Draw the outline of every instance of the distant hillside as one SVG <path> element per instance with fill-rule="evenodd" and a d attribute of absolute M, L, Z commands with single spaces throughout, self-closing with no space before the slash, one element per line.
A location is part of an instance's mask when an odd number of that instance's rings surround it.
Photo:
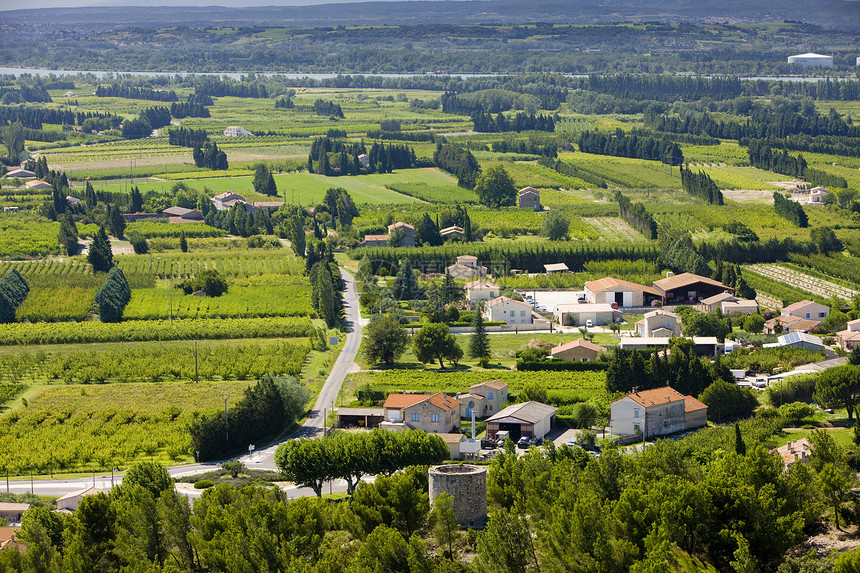
<path fill-rule="evenodd" d="M 102 30 L 106 27 L 215 26 L 286 26 L 290 27 L 383 24 L 413 25 L 418 24 L 520 23 L 539 22 L 555 23 L 640 22 L 723 22 L 734 23 L 799 21 L 848 30 L 860 29 L 860 1 L 778 0 L 613 0 L 536 0 L 525 3 L 521 0 L 486 1 L 392 2 L 363 2 L 301 6 L 236 7 L 151 7 L 118 6 L 3 11 L 1 29 L 20 31 L 25 24 L 28 33 L 68 28 Z M 128 5 L 136 0 L 121 2 Z"/>

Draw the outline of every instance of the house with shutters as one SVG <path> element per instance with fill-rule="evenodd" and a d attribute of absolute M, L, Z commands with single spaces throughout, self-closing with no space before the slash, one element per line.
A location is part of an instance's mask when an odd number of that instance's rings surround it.
<path fill-rule="evenodd" d="M 383 405 L 384 415 L 384 420 L 378 427 L 392 430 L 411 429 L 418 429 L 428 433 L 448 433 L 452 431 L 458 431 L 460 426 L 460 401 L 440 392 L 431 395 L 427 394 L 390 394 Z"/>

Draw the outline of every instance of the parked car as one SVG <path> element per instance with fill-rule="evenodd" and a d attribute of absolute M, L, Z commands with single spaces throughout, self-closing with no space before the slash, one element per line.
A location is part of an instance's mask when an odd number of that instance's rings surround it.
<path fill-rule="evenodd" d="M 481 449 L 495 449 L 496 445 L 494 441 L 493 440 L 485 439 L 481 439 Z"/>
<path fill-rule="evenodd" d="M 566 443 L 567 446 L 571 448 L 574 448 L 578 446 L 577 442 L 574 440 L 568 440 Z"/>
<path fill-rule="evenodd" d="M 586 298 L 583 296 L 582 296 L 577 299 L 577 303 L 578 303 L 582 304 L 586 302 Z"/>
<path fill-rule="evenodd" d="M 517 447 L 521 449 L 527 449 L 530 445 L 530 441 L 528 437 L 524 436 L 523 436 L 518 440 L 517 445 Z"/>
<path fill-rule="evenodd" d="M 586 322 L 586 327 L 589 328 L 593 327 L 593 321 L 589 319 Z"/>

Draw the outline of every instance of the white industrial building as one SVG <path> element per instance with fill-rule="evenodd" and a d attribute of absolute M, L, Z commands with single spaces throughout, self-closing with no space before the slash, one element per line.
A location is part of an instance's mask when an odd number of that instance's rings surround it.
<path fill-rule="evenodd" d="M 805 67 L 834 67 L 834 62 L 833 57 L 814 53 L 806 53 L 788 57 L 788 64 L 799 64 Z"/>

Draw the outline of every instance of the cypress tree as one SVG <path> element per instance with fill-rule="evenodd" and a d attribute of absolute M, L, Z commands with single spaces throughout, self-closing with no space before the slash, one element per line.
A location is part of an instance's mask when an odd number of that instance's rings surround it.
<path fill-rule="evenodd" d="M 477 308 L 472 323 L 472 335 L 470 341 L 469 350 L 470 354 L 473 358 L 477 358 L 481 360 L 482 365 L 485 365 L 490 355 L 490 349 L 489 338 L 486 332 L 482 314 L 484 304 L 480 303 Z"/>
<path fill-rule="evenodd" d="M 104 227 L 100 227 L 96 236 L 90 246 L 88 257 L 88 261 L 92 265 L 94 272 L 107 272 L 113 267 L 112 252 L 108 238 L 105 232 Z"/>
<path fill-rule="evenodd" d="M 126 224 L 118 206 L 114 205 L 108 205 L 108 226 L 112 235 L 119 239 L 123 239 Z"/>
<path fill-rule="evenodd" d="M 180 248 L 182 253 L 188 252 L 188 246 L 186 236 L 184 230 L 183 230 L 180 237 Z"/>
<path fill-rule="evenodd" d="M 735 423 L 735 450 L 738 455 L 745 456 L 746 452 L 746 446 L 742 438 L 740 428 L 738 423 Z"/>

